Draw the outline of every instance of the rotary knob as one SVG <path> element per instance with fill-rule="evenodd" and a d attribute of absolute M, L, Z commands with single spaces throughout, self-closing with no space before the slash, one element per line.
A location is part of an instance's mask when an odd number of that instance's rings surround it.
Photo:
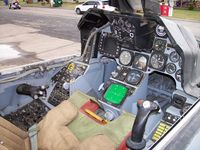
<path fill-rule="evenodd" d="M 115 71 L 111 73 L 112 77 L 115 78 L 118 76 L 118 73 Z"/>

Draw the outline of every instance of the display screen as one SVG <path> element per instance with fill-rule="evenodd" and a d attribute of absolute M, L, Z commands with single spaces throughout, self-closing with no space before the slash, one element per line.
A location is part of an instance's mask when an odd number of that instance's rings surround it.
<path fill-rule="evenodd" d="M 104 47 L 103 47 L 105 54 L 106 52 L 109 56 L 109 54 L 114 57 L 115 55 L 116 57 L 117 48 L 118 50 L 117 46 L 116 39 L 111 37 L 106 37 L 104 40 Z"/>
<path fill-rule="evenodd" d="M 120 47 L 115 37 L 113 37 L 108 34 L 102 34 L 99 39 L 98 50 L 99 48 L 100 53 L 104 55 L 105 56 L 111 57 L 113 58 L 118 57 L 120 53 L 119 54 L 120 50 Z"/>
<path fill-rule="evenodd" d="M 118 105 L 122 102 L 126 95 L 128 91 L 128 87 L 127 89 L 125 86 L 118 84 L 111 84 L 108 88 L 104 95 L 104 99 L 108 102 L 112 104 L 114 104 Z"/>

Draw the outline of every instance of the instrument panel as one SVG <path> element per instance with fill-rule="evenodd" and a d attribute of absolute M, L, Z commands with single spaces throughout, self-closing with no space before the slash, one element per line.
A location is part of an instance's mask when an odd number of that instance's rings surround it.
<path fill-rule="evenodd" d="M 121 49 L 120 49 L 122 45 L 126 45 L 126 47 L 133 47 L 135 42 L 135 28 L 134 23 L 133 23 L 131 18 L 115 16 L 112 16 L 110 19 L 111 25 L 109 29 L 108 28 L 109 32 L 107 31 L 103 31 L 100 36 L 99 40 L 98 49 L 100 53 L 108 57 L 112 57 L 113 58 L 118 57 Z M 127 52 L 126 55 L 129 55 Z"/>
<path fill-rule="evenodd" d="M 144 75 L 144 73 L 140 71 L 135 69 L 131 69 L 126 67 L 122 67 L 118 66 L 116 70 L 112 73 L 112 78 L 117 80 L 120 81 L 124 82 L 132 86 L 135 86 L 139 84 L 142 79 Z"/>
<path fill-rule="evenodd" d="M 175 79 L 176 83 L 178 83 L 181 89 L 182 73 L 182 59 L 175 49 L 171 45 L 171 43 L 167 35 L 163 26 L 157 25 L 154 30 L 154 38 L 152 42 L 152 47 L 150 51 L 145 50 L 141 49 L 142 50 L 135 49 L 134 44 L 134 39 L 136 35 L 136 28 L 133 23 L 126 18 L 119 17 L 117 18 L 113 18 L 110 29 L 110 33 L 105 33 L 104 31 L 101 35 L 99 48 L 101 55 L 108 56 L 115 59 L 120 66 L 124 66 L 132 70 L 138 70 L 144 73 L 150 73 L 156 71 L 169 75 Z M 134 85 L 138 82 L 131 81 L 130 78 L 123 80 L 126 82 Z M 132 72 L 126 72 L 131 76 L 137 77 L 142 75 L 134 75 Z M 124 43 L 128 43 L 134 45 L 130 47 L 130 46 L 126 47 Z M 105 43 L 103 39 L 109 39 L 113 39 Z"/>
<path fill-rule="evenodd" d="M 71 62 L 69 63 L 58 72 L 52 79 L 52 81 L 56 82 L 59 81 L 65 83 L 63 82 L 67 82 L 70 83 L 74 81 L 80 76 L 84 74 L 87 68 L 87 65 L 83 64 L 79 62 Z"/>
<path fill-rule="evenodd" d="M 157 50 L 153 48 L 152 52 L 151 53 L 147 53 L 143 52 L 139 53 L 138 51 L 122 48 L 121 53 L 120 53 L 118 58 L 116 58 L 117 61 L 119 65 L 128 67 L 130 68 L 139 70 L 145 73 L 150 73 L 154 71 L 163 72 L 161 73 L 167 74 L 173 77 L 177 82 L 181 83 L 182 77 L 182 60 L 180 56 L 176 51 L 174 48 L 171 48 L 167 47 L 163 50 Z M 168 42 L 166 38 L 165 41 L 166 44 Z"/>
<path fill-rule="evenodd" d="M 111 29 L 112 33 L 111 33 L 113 37 L 115 37 L 118 41 L 123 42 L 131 42 L 129 43 L 134 44 L 135 28 L 135 27 L 129 18 L 115 17 L 114 17 L 112 21 L 112 25 Z"/>

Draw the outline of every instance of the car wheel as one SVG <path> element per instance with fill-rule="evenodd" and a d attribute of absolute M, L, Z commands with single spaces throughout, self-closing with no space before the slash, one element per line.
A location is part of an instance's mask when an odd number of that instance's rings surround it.
<path fill-rule="evenodd" d="M 76 12 L 77 14 L 81 14 L 81 10 L 78 8 L 77 7 Z"/>

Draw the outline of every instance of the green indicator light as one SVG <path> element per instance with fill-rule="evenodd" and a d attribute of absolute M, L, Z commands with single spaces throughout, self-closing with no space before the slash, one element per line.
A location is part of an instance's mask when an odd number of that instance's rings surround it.
<path fill-rule="evenodd" d="M 118 104 L 116 105 L 120 104 L 125 97 L 127 93 L 128 90 L 129 89 L 119 84 L 111 84 L 107 90 L 104 95 L 104 99 L 108 100 L 106 101 L 111 103 L 114 104 Z"/>

